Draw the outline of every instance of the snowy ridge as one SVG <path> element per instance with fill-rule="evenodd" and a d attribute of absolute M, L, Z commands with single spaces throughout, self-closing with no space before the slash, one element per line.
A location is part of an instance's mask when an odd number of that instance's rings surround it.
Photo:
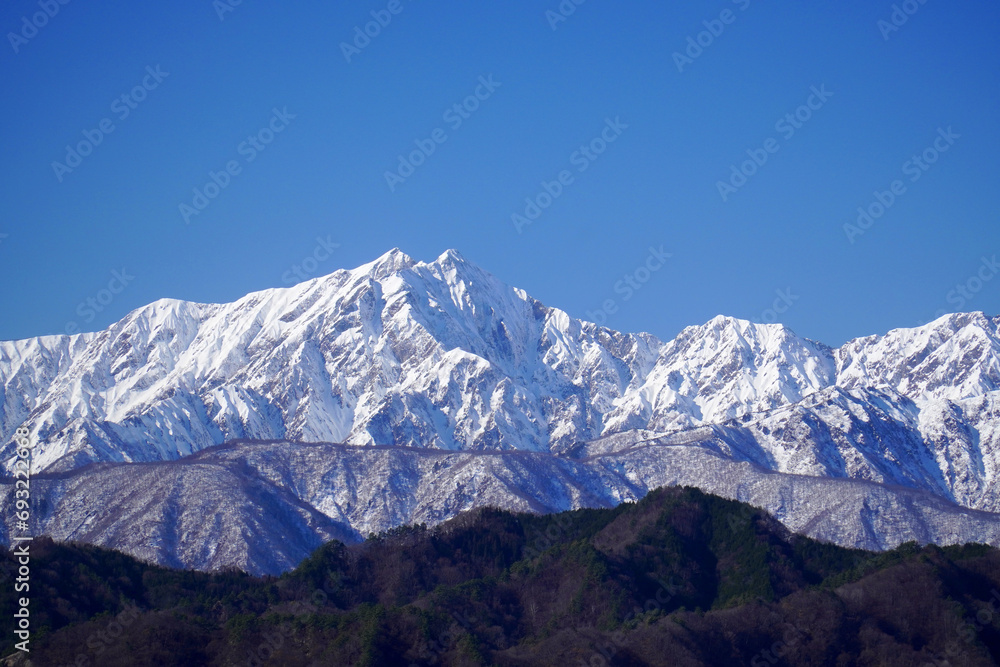
<path fill-rule="evenodd" d="M 846 546 L 880 550 L 911 540 L 948 544 L 974 541 L 1000 544 L 1000 514 L 969 510 L 922 490 L 849 479 L 814 477 L 771 472 L 756 465 L 725 456 L 713 447 L 686 444 L 670 436 L 635 442 L 619 451 L 579 459 L 533 451 L 456 451 L 386 446 L 359 447 L 327 444 L 236 442 L 171 462 L 102 465 L 38 476 L 31 483 L 46 505 L 36 515 L 38 533 L 115 548 L 163 565 L 210 570 L 233 566 L 255 573 L 277 574 L 292 567 L 322 543 L 334 538 L 349 543 L 402 524 L 423 523 L 433 525 L 480 506 L 500 506 L 514 511 L 553 512 L 582 507 L 610 507 L 664 485 L 689 485 L 766 509 L 791 530 Z M 0 505 L 5 520 L 0 529 L 5 542 L 14 532 L 13 493 L 4 493 Z"/>

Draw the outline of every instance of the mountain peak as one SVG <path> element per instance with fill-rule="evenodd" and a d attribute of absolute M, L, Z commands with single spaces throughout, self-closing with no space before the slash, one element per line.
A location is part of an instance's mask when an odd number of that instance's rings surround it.
<path fill-rule="evenodd" d="M 750 321 L 720 314 L 714 317 L 705 324 L 713 328 L 734 328 L 742 331 L 749 327 L 752 323 Z"/>
<path fill-rule="evenodd" d="M 944 315 L 934 320 L 925 326 L 937 327 L 943 325 L 947 325 L 956 330 L 971 326 L 976 326 L 982 329 L 996 329 L 998 318 L 989 316 L 981 311 L 973 311 L 969 312 L 957 312 Z"/>
<path fill-rule="evenodd" d="M 441 264 L 448 262 L 461 263 L 469 263 L 467 259 L 454 249 L 446 249 L 434 262 Z"/>
<path fill-rule="evenodd" d="M 448 249 L 434 260 L 426 265 L 431 273 L 446 284 L 452 292 L 451 297 L 456 304 L 460 302 L 472 307 L 474 301 L 481 306 L 502 300 L 501 294 L 510 288 L 492 275 L 454 249 Z"/>
<path fill-rule="evenodd" d="M 727 337 L 735 335 L 741 337 L 748 336 L 755 339 L 758 331 L 766 332 L 771 325 L 758 324 L 750 321 L 729 316 L 717 315 L 703 324 L 689 326 L 685 330 L 689 336 L 703 337 L 707 336 L 712 338 Z"/>
<path fill-rule="evenodd" d="M 412 267 L 417 263 L 409 256 L 396 246 L 375 260 L 359 267 L 355 270 L 364 274 L 368 274 L 376 280 L 384 278 L 401 271 Z"/>

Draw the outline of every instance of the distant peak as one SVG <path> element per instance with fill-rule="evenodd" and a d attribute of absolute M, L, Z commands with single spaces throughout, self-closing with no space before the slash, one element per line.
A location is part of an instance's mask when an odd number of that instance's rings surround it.
<path fill-rule="evenodd" d="M 704 331 L 734 331 L 742 333 L 762 325 L 755 324 L 750 321 L 729 316 L 717 315 L 703 325 L 693 327 L 696 329 Z"/>
<path fill-rule="evenodd" d="M 946 324 L 956 328 L 961 328 L 972 325 L 983 327 L 989 326 L 990 322 L 995 318 L 988 317 L 983 311 L 973 311 L 969 312 L 957 312 L 944 315 L 928 323 L 929 325 L 938 326 Z"/>
<path fill-rule="evenodd" d="M 784 332 L 794 336 L 794 333 L 784 324 L 780 322 L 771 322 L 771 323 L 748 320 L 729 316 L 717 315 L 705 324 L 696 328 L 703 329 L 721 330 L 726 329 L 739 331 L 741 333 L 745 333 L 749 331 L 760 332 L 768 332 L 773 335 L 776 332 Z"/>
<path fill-rule="evenodd" d="M 717 327 L 724 326 L 740 328 L 744 328 L 751 324 L 750 321 L 728 316 L 720 315 L 714 317 L 705 324 Z"/>
<path fill-rule="evenodd" d="M 784 344 L 783 341 L 801 341 L 824 348 L 828 347 L 820 343 L 802 338 L 782 323 L 761 323 L 729 316 L 717 315 L 704 324 L 687 327 L 682 333 L 682 337 L 688 340 L 704 336 L 720 339 L 728 339 L 734 337 L 743 338 L 756 344 L 766 345 L 775 344 Z"/>

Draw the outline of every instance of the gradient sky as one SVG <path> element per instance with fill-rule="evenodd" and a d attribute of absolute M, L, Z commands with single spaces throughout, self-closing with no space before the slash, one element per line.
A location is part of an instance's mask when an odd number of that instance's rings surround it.
<path fill-rule="evenodd" d="M 985 0 L 910 0 L 905 22 L 889 32 L 893 2 L 773 3 L 751 0 L 676 3 L 587 1 L 556 23 L 559 1 L 450 2 L 266 3 L 258 0 L 158 3 L 69 1 L 37 28 L 23 28 L 41 8 L 37 0 L 15 0 L 0 8 L 1 123 L 0 340 L 99 328 L 160 297 L 224 303 L 255 290 L 286 285 L 290 270 L 321 248 L 317 238 L 339 245 L 312 267 L 315 275 L 362 264 L 397 246 L 417 259 L 432 260 L 448 247 L 552 306 L 624 331 L 648 331 L 666 339 L 717 314 L 784 323 L 800 334 L 836 346 L 853 337 L 920 324 L 947 310 L 999 312 L 1000 278 L 990 260 L 1000 249 L 996 202 L 1000 132 L 998 96 L 1000 6 Z M 178 209 L 232 160 L 240 172 L 188 223 Z M 390 189 L 385 174 L 436 132 L 447 139 L 406 180 Z M 511 219 L 564 171 L 573 179 L 540 215 L 519 233 Z M 70 173 L 52 166 L 105 120 L 115 127 Z M 899 196 L 851 243 L 844 228 L 898 180 Z M 753 154 L 768 158 L 725 202 L 717 186 Z M 271 124 L 274 108 L 296 116 L 259 152 L 243 142 Z M 602 135 L 608 118 L 628 126 L 593 160 L 576 151 Z M 343 48 L 374 16 L 392 20 L 347 60 Z M 650 246 L 671 254 L 659 270 L 644 274 Z M 445 112 L 478 92 L 461 124 Z M 922 169 L 907 161 L 928 149 L 936 161 Z M 638 269 L 639 289 L 629 294 L 621 280 Z M 797 128 L 775 123 L 798 111 Z M 679 69 L 676 55 L 689 49 L 693 57 Z M 91 313 L 88 298 L 111 300 Z M 490 92 L 478 82 L 490 78 L 500 85 Z M 168 73 L 159 83 L 146 68 Z M 127 286 L 112 280 L 124 268 Z M 825 86 L 826 101 L 809 95 Z M 611 299 L 614 313 L 597 313 Z"/>

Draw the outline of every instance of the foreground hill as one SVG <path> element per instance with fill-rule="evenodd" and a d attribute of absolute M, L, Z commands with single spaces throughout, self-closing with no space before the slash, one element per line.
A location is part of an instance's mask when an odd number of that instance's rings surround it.
<path fill-rule="evenodd" d="M 750 507 L 685 487 L 656 490 L 637 503 L 541 516 L 486 509 L 465 513 L 434 528 L 398 528 L 353 546 L 331 541 L 286 575 L 259 579 L 238 572 L 206 573 L 169 570 L 92 546 L 35 541 L 32 564 L 32 619 L 38 629 L 30 654 L 35 664 L 61 665 L 84 659 L 100 665 L 620 665 L 909 665 L 942 664 L 993 665 L 1000 656 L 1000 552 L 987 546 L 924 547 L 908 544 L 882 554 L 840 548 L 789 533 L 775 519 Z M 13 590 L 4 585 L 2 605 L 11 609 Z M 11 638 L 10 615 L 4 615 L 4 638 Z M 5 572 L 14 560 L 4 553 Z"/>

